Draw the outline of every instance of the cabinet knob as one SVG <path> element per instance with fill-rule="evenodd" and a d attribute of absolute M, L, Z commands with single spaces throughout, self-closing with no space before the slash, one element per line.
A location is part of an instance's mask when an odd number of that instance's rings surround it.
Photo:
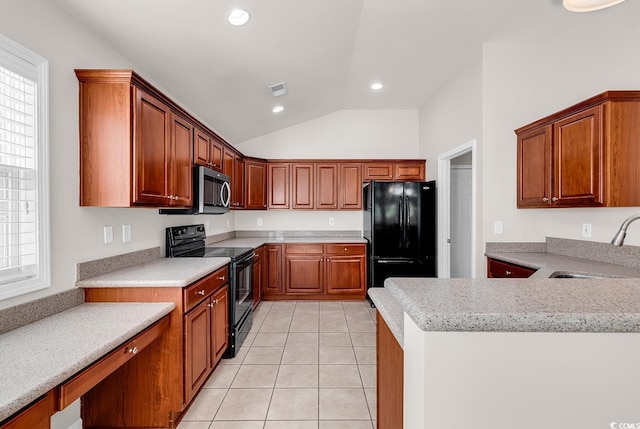
<path fill-rule="evenodd" d="M 505 275 L 509 276 L 513 273 L 511 271 L 507 270 L 505 271 Z"/>
<path fill-rule="evenodd" d="M 127 348 L 126 351 L 127 353 L 134 354 L 134 355 L 137 354 L 138 350 L 138 348 L 134 346 L 135 347 L 129 348 Z"/>
<path fill-rule="evenodd" d="M 219 276 L 218 279 L 224 281 L 225 280 L 225 276 Z"/>
<path fill-rule="evenodd" d="M 201 291 L 196 291 L 196 294 L 199 295 L 204 296 L 205 294 L 205 290 L 199 290 Z"/>
<path fill-rule="evenodd" d="M 543 197 L 542 201 L 544 202 L 548 202 L 550 200 L 546 197 Z"/>
<path fill-rule="evenodd" d="M 558 198 L 554 196 L 553 198 L 552 196 L 552 201 L 555 202 L 557 202 L 559 199 Z"/>
<path fill-rule="evenodd" d="M 347 246 L 346 248 L 345 246 L 344 251 L 347 252 L 348 250 Z"/>
<path fill-rule="evenodd" d="M 218 304 L 219 302 L 218 298 L 217 300 L 216 298 L 214 301 L 213 299 L 213 304 Z"/>

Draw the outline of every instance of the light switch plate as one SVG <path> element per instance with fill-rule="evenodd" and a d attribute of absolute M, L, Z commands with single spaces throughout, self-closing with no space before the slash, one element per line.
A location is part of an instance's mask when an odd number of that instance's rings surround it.
<path fill-rule="evenodd" d="M 494 224 L 494 234 L 499 235 L 503 234 L 503 221 L 495 221 Z"/>
<path fill-rule="evenodd" d="M 122 225 L 122 237 L 123 243 L 130 242 L 132 237 L 131 226 L 130 224 L 126 224 Z"/>

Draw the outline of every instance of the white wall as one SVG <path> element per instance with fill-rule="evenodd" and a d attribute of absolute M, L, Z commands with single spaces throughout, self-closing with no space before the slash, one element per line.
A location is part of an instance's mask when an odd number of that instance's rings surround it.
<path fill-rule="evenodd" d="M 343 110 L 238 144 L 235 146 L 246 155 L 270 159 L 307 159 L 338 158 L 389 159 L 418 158 L 418 110 Z"/>
<path fill-rule="evenodd" d="M 50 160 L 52 288 L 0 301 L 0 309 L 5 308 L 72 288 L 76 279 L 75 269 L 78 262 L 164 245 L 163 231 L 166 226 L 195 222 L 194 217 L 182 216 L 171 217 L 158 215 L 157 210 L 145 209 L 126 209 L 80 208 L 78 204 L 79 175 L 78 166 L 78 85 L 73 69 L 78 68 L 136 68 L 133 64 L 115 52 L 107 43 L 96 38 L 48 0 L 28 0 L 24 1 L 1 1 L 0 32 L 49 60 L 50 74 Z M 211 227 L 210 234 L 234 229 L 233 214 L 217 217 L 209 216 Z M 102 230 L 104 225 L 112 225 L 114 229 L 114 243 L 107 245 L 102 244 Z M 121 238 L 121 224 L 132 224 L 132 242 L 123 245 Z M 226 228 L 226 219 L 230 219 L 230 227 Z"/>
<path fill-rule="evenodd" d="M 546 236 L 581 239 L 581 223 L 592 223 L 592 241 L 609 242 L 623 219 L 640 210 L 636 208 L 588 209 L 548 209 L 516 210 L 516 137 L 513 130 L 606 90 L 613 89 L 640 89 L 640 56 L 636 55 L 640 33 L 636 19 L 640 14 L 640 3 L 626 2 L 603 13 L 591 14 L 557 14 L 546 26 L 555 33 L 553 40 L 532 42 L 527 34 L 523 42 L 506 42 L 502 40 L 485 43 L 483 50 L 483 136 L 482 140 L 484 237 L 486 241 L 541 241 Z M 640 245 L 640 225 L 633 224 L 629 229 L 627 244 Z M 504 221 L 504 235 L 493 235 L 493 223 L 496 219 Z"/>
<path fill-rule="evenodd" d="M 411 159 L 419 158 L 418 132 L 418 110 L 343 110 L 238 144 L 237 148 L 245 154 L 268 159 Z M 362 213 L 358 211 L 274 211 L 235 211 L 236 230 L 362 230 Z M 263 226 L 257 226 L 257 218 L 262 218 Z M 334 218 L 334 226 L 329 225 L 329 217 Z"/>

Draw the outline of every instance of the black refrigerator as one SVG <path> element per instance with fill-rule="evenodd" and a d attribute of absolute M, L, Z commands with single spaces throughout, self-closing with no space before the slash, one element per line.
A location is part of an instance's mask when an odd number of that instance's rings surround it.
<path fill-rule="evenodd" d="M 367 287 L 383 287 L 386 277 L 436 277 L 437 273 L 436 185 L 435 181 L 421 182 L 379 182 L 373 181 L 363 187 L 363 202 L 364 212 L 363 235 L 368 241 L 369 268 L 367 278 Z"/>

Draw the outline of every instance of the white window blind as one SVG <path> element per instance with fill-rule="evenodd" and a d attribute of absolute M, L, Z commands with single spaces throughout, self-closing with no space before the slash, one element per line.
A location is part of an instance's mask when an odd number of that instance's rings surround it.
<path fill-rule="evenodd" d="M 3 36 L 0 40 L 0 300 L 49 286 L 48 222 L 46 122 L 46 61 Z"/>

